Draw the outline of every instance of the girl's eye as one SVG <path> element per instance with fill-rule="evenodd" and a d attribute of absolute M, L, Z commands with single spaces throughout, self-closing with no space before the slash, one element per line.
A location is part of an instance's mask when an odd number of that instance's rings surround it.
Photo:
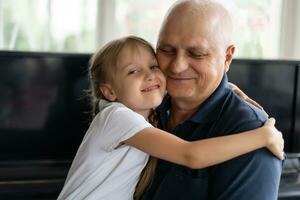
<path fill-rule="evenodd" d="M 152 70 L 156 70 L 159 69 L 159 66 L 157 65 L 154 65 L 150 66 L 151 71 Z"/>
<path fill-rule="evenodd" d="M 128 72 L 128 76 L 129 75 L 135 74 L 139 72 L 138 70 L 131 70 Z"/>

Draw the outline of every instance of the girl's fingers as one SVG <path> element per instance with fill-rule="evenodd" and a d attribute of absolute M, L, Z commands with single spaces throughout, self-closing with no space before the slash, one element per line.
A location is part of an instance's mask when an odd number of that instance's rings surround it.
<path fill-rule="evenodd" d="M 270 118 L 264 123 L 267 125 L 274 126 L 275 124 L 275 120 L 272 116 L 272 118 Z"/>

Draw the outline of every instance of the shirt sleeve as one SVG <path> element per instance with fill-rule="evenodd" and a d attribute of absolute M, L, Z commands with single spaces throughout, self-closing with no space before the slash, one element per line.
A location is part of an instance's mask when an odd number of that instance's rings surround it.
<path fill-rule="evenodd" d="M 143 116 L 125 107 L 119 107 L 114 109 L 109 113 L 109 114 L 106 120 L 103 136 L 103 139 L 107 142 L 105 145 L 107 150 L 110 151 L 112 150 L 121 143 L 121 142 L 126 140 L 133 136 L 140 131 L 148 127 L 152 127 L 152 125 L 148 122 L 147 122 Z"/>
<path fill-rule="evenodd" d="M 241 156 L 216 166 L 211 169 L 211 184 L 209 197 L 212 199 L 220 199 L 218 200 L 233 199 L 246 200 L 250 199 L 261 200 L 272 200 L 277 199 L 277 197 L 282 167 L 282 161 L 279 160 L 269 152 L 266 148 L 263 148 Z M 262 126 L 262 122 L 258 121 L 252 121 L 244 126 L 240 126 L 239 132 L 241 131 L 248 130 Z"/>

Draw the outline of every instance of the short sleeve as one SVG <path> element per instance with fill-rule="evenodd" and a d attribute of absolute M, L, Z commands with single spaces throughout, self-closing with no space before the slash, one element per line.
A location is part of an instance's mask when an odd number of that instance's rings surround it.
<path fill-rule="evenodd" d="M 153 126 L 148 122 L 147 122 L 143 116 L 135 112 L 124 106 L 120 107 L 118 107 L 113 109 L 107 116 L 103 135 L 102 135 L 107 142 L 106 146 L 105 144 L 107 150 L 110 151 L 114 149 L 117 145 L 133 136 L 140 131 L 144 129 Z"/>

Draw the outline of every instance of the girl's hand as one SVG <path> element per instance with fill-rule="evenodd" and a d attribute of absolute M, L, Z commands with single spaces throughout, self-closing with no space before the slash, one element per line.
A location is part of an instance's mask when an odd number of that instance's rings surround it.
<path fill-rule="evenodd" d="M 260 109 L 264 111 L 263 107 L 255 101 L 247 96 L 241 89 L 234 84 L 229 82 L 229 85 L 233 92 L 235 93 L 246 101 L 250 103 Z M 267 112 L 266 114 L 268 115 Z"/>
<path fill-rule="evenodd" d="M 284 158 L 284 154 L 283 150 L 284 146 L 284 141 L 282 135 L 282 133 L 275 128 L 275 119 L 273 118 L 271 118 L 267 120 L 262 128 L 263 128 L 267 131 L 264 133 L 266 133 L 268 140 L 267 145 L 266 147 L 277 157 L 281 160 L 285 159 Z"/>

